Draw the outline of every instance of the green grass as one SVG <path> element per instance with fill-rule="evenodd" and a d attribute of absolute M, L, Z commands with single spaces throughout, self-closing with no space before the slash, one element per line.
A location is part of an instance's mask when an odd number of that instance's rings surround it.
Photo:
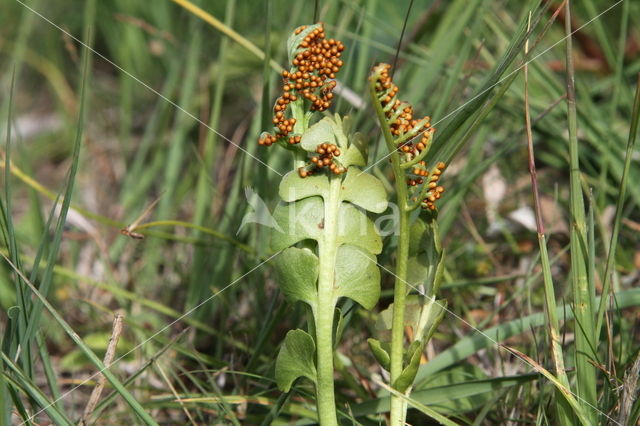
<path fill-rule="evenodd" d="M 353 117 L 355 127 L 371 141 L 370 170 L 393 192 L 392 172 L 368 96 L 366 78 L 373 63 L 393 61 L 402 29 L 406 25 L 394 80 L 419 115 L 431 115 L 437 131 L 427 162 L 448 161 L 438 219 L 447 256 L 442 292 L 449 310 L 426 351 L 410 401 L 409 424 L 428 424 L 434 413 L 458 424 L 500 424 L 512 421 L 557 424 L 558 414 L 579 410 L 589 423 L 637 422 L 640 402 L 623 403 L 622 385 L 634 385 L 628 370 L 638 358 L 640 342 L 634 321 L 640 301 L 638 292 L 640 197 L 637 139 L 640 6 L 637 2 L 571 1 L 573 24 L 543 1 L 415 1 L 407 17 L 408 0 L 389 2 L 379 0 L 296 2 L 193 1 L 200 9 L 187 10 L 185 1 L 124 1 L 55 2 L 5 0 L 0 18 L 0 132 L 1 136 L 0 261 L 0 424 L 78 423 L 102 365 L 115 312 L 124 313 L 125 325 L 113 366 L 106 372 L 107 385 L 89 423 L 312 424 L 316 419 L 313 387 L 300 379 L 288 394 L 280 394 L 274 383 L 275 356 L 287 330 L 304 326 L 305 310 L 285 303 L 272 274 L 267 229 L 253 224 L 238 231 L 244 215 L 252 211 L 244 190 L 251 186 L 271 209 L 276 205 L 279 174 L 291 169 L 288 154 L 256 145 L 258 135 L 267 126 L 286 57 L 285 39 L 296 26 L 311 23 L 316 12 L 331 36 L 345 42 L 345 65 L 338 78 L 356 97 L 338 97 L 331 110 Z M 336 361 L 336 399 L 344 424 L 380 424 L 389 409 L 389 394 L 380 383 L 380 370 L 367 348 L 378 314 L 392 301 L 393 276 L 383 272 L 383 297 L 373 314 L 351 304 L 341 306 L 348 324 Z M 540 247 L 537 232 L 509 218 L 518 209 L 534 214 L 528 164 L 523 61 L 528 61 L 528 101 L 540 199 L 546 232 Z M 566 379 L 551 358 L 549 330 L 559 338 Z M 394 271 L 395 239 L 389 236 L 378 262 Z M 156 200 L 136 231 L 145 239 L 128 238 L 119 231 L 133 223 Z M 578 405 L 566 405 L 549 373 L 570 391 Z M 566 82 L 573 74 L 575 98 Z"/>

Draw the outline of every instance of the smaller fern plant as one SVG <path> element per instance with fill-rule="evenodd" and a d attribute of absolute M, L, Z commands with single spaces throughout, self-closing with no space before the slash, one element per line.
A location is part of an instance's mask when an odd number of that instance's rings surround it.
<path fill-rule="evenodd" d="M 425 159 L 431 145 L 435 130 L 431 125 L 429 117 L 414 119 L 412 105 L 398 99 L 399 88 L 392 81 L 389 64 L 379 64 L 373 68 L 369 78 L 369 86 L 374 108 L 388 149 L 394 175 L 399 216 L 399 226 L 395 273 L 394 302 L 381 315 L 377 325 L 381 339 L 369 339 L 370 348 L 381 366 L 390 372 L 390 386 L 407 397 L 411 391 L 425 347 L 442 319 L 446 309 L 446 301 L 436 299 L 444 266 L 436 219 L 436 202 L 445 190 L 438 182 L 446 166 L 442 161 L 429 168 Z M 405 424 L 407 405 L 404 399 L 392 394 L 391 399 L 391 426 L 400 426 Z M 426 212 L 425 219 L 416 216 L 421 207 Z M 409 345 L 405 346 L 405 329 L 411 330 L 408 334 Z M 412 289 L 417 290 L 417 294 L 407 295 Z"/>

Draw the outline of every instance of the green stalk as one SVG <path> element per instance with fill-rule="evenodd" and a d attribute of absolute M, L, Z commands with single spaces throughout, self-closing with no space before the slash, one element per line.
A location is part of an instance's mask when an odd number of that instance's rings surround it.
<path fill-rule="evenodd" d="M 533 142 L 532 128 L 529 99 L 529 89 L 528 66 L 525 62 L 524 69 L 524 75 L 525 121 L 527 140 L 529 167 L 535 211 L 537 234 L 539 245 L 541 263 L 543 275 L 545 303 L 552 361 L 555 368 L 555 375 L 562 385 L 569 389 L 569 381 L 565 369 L 563 352 L 561 343 L 559 322 L 557 314 L 554 285 L 551 270 L 549 256 L 547 250 L 545 231 L 539 194 Z M 571 425 L 571 408 L 559 391 L 557 391 L 557 409 L 559 425 Z M 529 52 L 529 39 L 525 44 L 525 58 Z M 529 15 L 529 26 L 531 17 Z"/>
<path fill-rule="evenodd" d="M 397 201 L 399 209 L 399 237 L 397 250 L 394 291 L 391 346 L 390 359 L 390 381 L 392 386 L 401 374 L 403 369 L 404 348 L 403 346 L 405 305 L 407 291 L 406 286 L 407 264 L 409 249 L 409 220 L 408 193 L 397 149 L 390 129 L 387 123 L 387 119 L 381 105 L 377 100 L 375 89 L 375 82 L 372 78 L 370 82 L 370 92 L 378 119 L 381 126 L 386 144 L 390 154 L 395 181 Z M 407 406 L 405 401 L 392 393 L 391 398 L 391 426 L 403 425 Z"/>
<path fill-rule="evenodd" d="M 318 243 L 319 271 L 318 288 L 318 304 L 314 314 L 315 320 L 317 355 L 317 401 L 320 424 L 324 425 L 338 425 L 335 402 L 333 375 L 334 371 L 333 364 L 333 323 L 335 307 L 335 299 L 333 291 L 335 281 L 334 277 L 337 249 L 338 215 L 341 201 L 340 197 L 341 181 L 340 176 L 330 176 L 330 192 L 324 204 L 324 232 Z"/>
<path fill-rule="evenodd" d="M 393 385 L 401 374 L 403 370 L 404 346 L 403 347 L 404 329 L 405 303 L 407 291 L 406 287 L 407 263 L 409 251 L 409 228 L 408 224 L 409 216 L 406 206 L 406 186 L 402 178 L 403 175 L 398 175 L 399 171 L 394 166 L 394 174 L 396 177 L 396 187 L 398 192 L 397 201 L 402 200 L 399 216 L 399 239 L 397 251 L 396 267 L 395 274 L 396 278 L 394 286 L 394 305 L 392 323 L 391 351 L 390 355 L 391 365 L 391 377 L 390 382 Z M 391 426 L 404 425 L 404 420 L 406 413 L 407 405 L 406 401 L 396 395 L 392 395 L 391 402 Z M 403 187 L 405 194 L 400 196 L 400 187 Z"/>
<path fill-rule="evenodd" d="M 567 35 L 566 50 L 567 78 L 567 104 L 570 162 L 570 194 L 571 230 L 570 234 L 571 254 L 571 278 L 575 315 L 575 358 L 577 382 L 577 396 L 593 423 L 596 423 L 593 408 L 597 406 L 596 385 L 596 372 L 595 367 L 590 361 L 595 358 L 594 349 L 594 332 L 595 326 L 593 318 L 593 289 L 589 287 L 585 260 L 587 255 L 586 227 L 583 194 L 581 189 L 579 155 L 577 135 L 577 121 L 572 41 L 571 32 L 571 2 L 568 0 L 566 5 L 565 24 L 565 30 Z"/>

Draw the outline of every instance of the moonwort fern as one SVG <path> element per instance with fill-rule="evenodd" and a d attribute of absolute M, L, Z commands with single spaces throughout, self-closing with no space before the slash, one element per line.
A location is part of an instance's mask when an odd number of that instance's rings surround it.
<path fill-rule="evenodd" d="M 374 108 L 388 149 L 394 175 L 399 216 L 395 275 L 394 302 L 381 315 L 378 324 L 380 339 L 369 339 L 369 345 L 381 366 L 390 372 L 391 387 L 407 396 L 411 392 L 425 346 L 444 316 L 446 301 L 435 299 L 441 282 L 443 266 L 443 251 L 440 244 L 436 218 L 436 202 L 445 190 L 438 182 L 446 164 L 438 162 L 430 168 L 424 160 L 429 150 L 435 129 L 431 126 L 429 117 L 414 119 L 412 106 L 398 99 L 399 88 L 393 83 L 388 64 L 379 64 L 374 67 L 370 76 L 370 90 Z M 391 425 L 396 426 L 404 425 L 407 407 L 404 399 L 391 395 Z M 425 220 L 416 217 L 420 208 L 426 211 Z M 409 345 L 405 347 L 405 332 L 408 328 Z M 413 289 L 415 294 L 407 295 Z"/>
<path fill-rule="evenodd" d="M 339 298 L 350 298 L 366 309 L 374 308 L 380 294 L 380 274 L 375 257 L 382 251 L 382 242 L 367 212 L 380 213 L 387 208 L 385 189 L 379 180 L 361 169 L 366 163 L 366 147 L 361 135 L 351 133 L 349 119 L 327 115 L 311 126 L 314 111 L 325 111 L 330 105 L 335 74 L 343 63 L 339 58 L 343 48 L 340 42 L 326 39 L 322 24 L 298 28 L 288 41 L 289 57 L 292 64 L 291 70 L 283 72 L 283 94 L 276 102 L 274 109 L 274 131 L 261 135 L 260 144 L 267 145 L 279 144 L 293 151 L 295 160 L 293 169 L 283 177 L 279 187 L 280 202 L 274 212 L 275 225 L 271 240 L 271 250 L 281 252 L 274 260 L 277 280 L 288 302 L 303 302 L 308 308 L 310 317 L 308 330 L 290 330 L 286 336 L 276 362 L 276 382 L 281 391 L 289 391 L 296 378 L 305 377 L 315 384 L 319 419 L 322 425 L 337 424 L 333 379 L 333 362 L 334 350 L 341 333 L 340 319 L 343 314 L 338 307 Z"/>

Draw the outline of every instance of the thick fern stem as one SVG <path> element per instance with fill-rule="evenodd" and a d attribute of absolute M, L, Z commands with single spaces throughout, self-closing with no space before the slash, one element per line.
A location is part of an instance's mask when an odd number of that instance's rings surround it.
<path fill-rule="evenodd" d="M 341 176 L 332 176 L 329 195 L 325 202 L 323 230 L 323 237 L 318 241 L 319 269 L 318 292 L 318 309 L 315 315 L 317 354 L 317 400 L 320 425 L 338 425 L 335 404 L 333 373 L 333 323 L 335 308 L 334 288 L 335 280 L 335 269 L 337 248 L 338 216 L 341 201 L 339 196 L 341 181 Z"/>

